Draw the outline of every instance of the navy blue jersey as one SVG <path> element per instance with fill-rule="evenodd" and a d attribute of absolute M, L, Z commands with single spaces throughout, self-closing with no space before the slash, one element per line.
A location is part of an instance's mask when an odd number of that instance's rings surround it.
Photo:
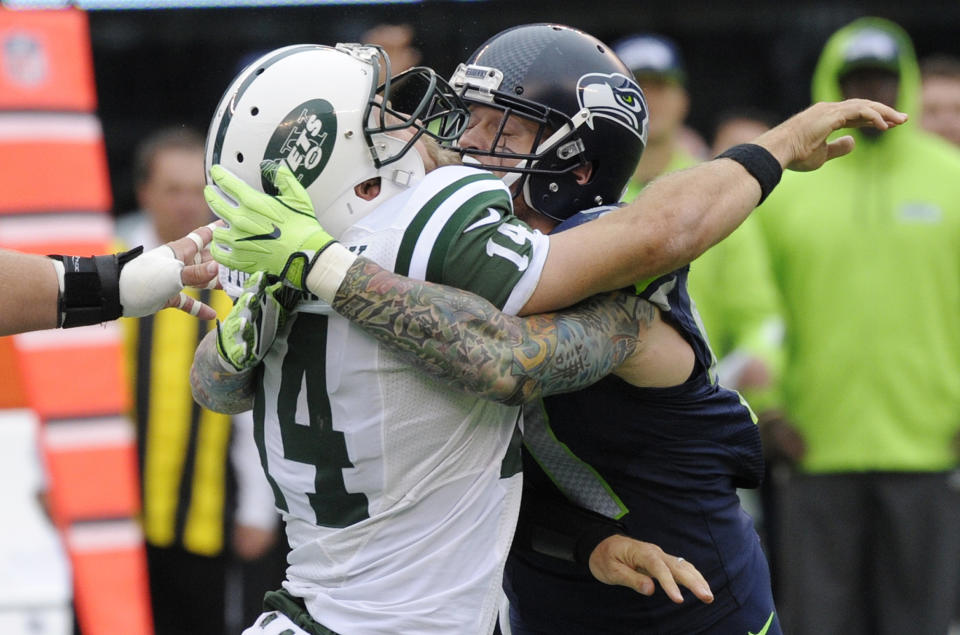
<path fill-rule="evenodd" d="M 764 473 L 760 439 L 753 413 L 737 393 L 717 385 L 714 358 L 686 289 L 687 266 L 633 291 L 659 307 L 662 317 L 684 337 L 695 353 L 694 371 L 683 384 L 668 388 L 638 388 L 612 375 L 582 391 L 550 397 L 525 409 L 524 444 L 525 497 L 563 496 L 580 506 L 621 521 L 630 536 L 659 545 L 669 553 L 685 557 L 704 574 L 716 598 L 707 606 L 686 592 L 684 605 L 674 605 L 660 589 L 649 599 L 629 589 L 600 584 L 580 565 L 548 557 L 517 546 L 508 561 L 505 585 L 513 608 L 528 628 L 548 633 L 699 633 L 745 604 L 755 610 L 760 628 L 772 610 L 767 564 L 751 519 L 741 508 L 736 487 L 757 487 Z M 576 215 L 558 228 L 578 223 L 598 213 Z M 521 523 L 536 521 L 521 514 Z"/>

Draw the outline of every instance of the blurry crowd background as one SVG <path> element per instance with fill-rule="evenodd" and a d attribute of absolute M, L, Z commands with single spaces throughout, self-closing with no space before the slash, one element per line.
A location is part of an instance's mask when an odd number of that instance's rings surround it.
<path fill-rule="evenodd" d="M 224 9 L 93 11 L 89 14 L 100 114 L 103 122 L 115 196 L 114 207 L 118 213 L 135 208 L 129 159 L 138 141 L 152 130 L 169 123 L 188 123 L 204 131 L 221 93 L 249 55 L 290 43 L 354 41 L 373 25 L 409 23 L 414 29 L 414 44 L 422 53 L 421 61 L 446 76 L 479 44 L 506 27 L 529 22 L 557 22 L 580 28 L 608 43 L 642 30 L 672 37 L 685 56 L 691 105 L 687 123 L 702 135 L 709 137 L 720 110 L 748 105 L 774 113 L 779 120 L 809 104 L 810 80 L 816 59 L 830 33 L 863 14 L 890 18 L 909 31 L 921 58 L 937 52 L 960 54 L 955 28 L 960 22 L 960 2 L 902 2 L 884 0 L 868 4 L 803 0 L 796 2 L 679 0 L 671 2 L 625 2 L 621 0 L 599 0 L 591 3 L 501 0 L 456 1 L 430 0 L 425 2 L 349 5 L 321 1 L 316 6 Z"/>

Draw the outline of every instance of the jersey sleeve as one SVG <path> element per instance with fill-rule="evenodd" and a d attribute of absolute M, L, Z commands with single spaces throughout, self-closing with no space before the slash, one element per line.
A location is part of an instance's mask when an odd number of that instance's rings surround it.
<path fill-rule="evenodd" d="M 515 314 L 522 308 L 532 294 L 539 280 L 549 247 L 549 239 L 513 216 L 511 194 L 500 180 L 488 172 L 461 167 L 458 177 L 445 184 L 423 208 L 424 221 L 411 223 L 400 249 L 395 270 L 402 274 L 471 291 L 485 298 L 506 313 Z"/>

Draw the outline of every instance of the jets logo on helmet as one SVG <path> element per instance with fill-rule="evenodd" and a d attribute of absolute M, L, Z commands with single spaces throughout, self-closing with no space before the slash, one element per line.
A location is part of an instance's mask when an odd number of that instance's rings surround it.
<path fill-rule="evenodd" d="M 337 118 L 332 105 L 325 99 L 312 99 L 298 106 L 289 112 L 277 126 L 265 149 L 263 159 L 270 161 L 282 160 L 291 170 L 305 188 L 309 188 L 323 171 L 332 153 L 337 136 Z M 272 192 L 273 186 L 262 177 L 261 184 L 265 192 Z"/>
<path fill-rule="evenodd" d="M 605 74 L 591 73 L 582 76 L 578 82 L 577 89 L 580 106 L 588 108 L 594 117 L 601 117 L 621 124 L 646 143 L 648 118 L 646 104 L 639 86 L 631 79 L 619 73 Z"/>

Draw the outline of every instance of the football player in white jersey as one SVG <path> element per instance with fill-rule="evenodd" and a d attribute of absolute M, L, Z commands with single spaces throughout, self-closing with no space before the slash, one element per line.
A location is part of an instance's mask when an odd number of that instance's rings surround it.
<path fill-rule="evenodd" d="M 274 481 L 279 507 L 284 510 L 293 551 L 286 595 L 274 601 L 287 611 L 301 597 L 313 619 L 330 629 L 352 632 L 488 632 L 492 618 L 490 578 L 502 565 L 504 534 L 499 523 L 511 521 L 513 502 L 508 468 L 501 466 L 514 416 L 413 377 L 401 358 L 360 337 L 333 315 L 324 301 L 304 302 L 281 329 L 273 348 L 267 353 L 256 405 L 261 456 Z M 223 145 L 215 161 L 272 157 L 263 148 L 304 154 L 278 157 L 309 169 L 331 158 L 324 134 L 354 138 L 362 128 L 376 170 L 344 185 L 342 178 L 315 193 L 316 175 L 300 174 L 322 221 L 332 226 L 338 219 L 323 216 L 339 204 L 319 205 L 345 196 L 344 210 L 354 223 L 338 237 L 355 252 L 414 275 L 484 290 L 499 306 L 514 310 L 527 305 L 537 281 L 526 274 L 542 269 L 544 237 L 508 220 L 509 197 L 483 175 L 466 168 L 443 168 L 418 181 L 418 169 L 389 155 L 381 113 L 379 129 L 345 124 L 338 105 L 327 111 L 301 94 L 279 110 L 285 128 L 266 119 L 267 133 L 255 145 L 230 150 L 230 124 L 215 126 L 214 144 Z M 281 223 L 259 224 L 224 208 L 220 210 L 245 237 L 224 240 L 221 256 L 233 267 L 268 270 L 330 301 L 356 257 L 350 250 L 304 230 L 291 258 L 289 249 L 267 268 L 261 258 L 289 227 Z M 724 182 L 739 194 L 713 202 L 734 222 L 757 201 L 757 183 L 732 164 L 704 175 Z M 268 100 L 247 100 L 248 92 L 275 67 L 299 54 L 288 53 L 276 60 L 255 64 L 225 97 L 231 117 L 238 113 L 265 114 Z M 499 268 L 500 281 L 492 290 L 464 263 L 479 255 L 511 262 Z M 416 184 L 363 216 L 353 209 L 382 192 L 386 181 L 389 187 Z M 570 283 L 573 295 L 619 282 L 595 281 L 587 275 Z M 394 101 L 366 97 L 361 121 L 372 122 L 371 110 Z M 312 220 L 301 201 L 280 199 L 302 217 Z M 628 280 L 656 272 L 633 264 Z M 363 61 L 364 49 L 342 47 L 340 52 Z M 248 172 L 246 182 L 261 184 L 259 172 Z M 599 235 L 622 225 L 606 222 Z M 282 167 L 275 178 L 295 178 Z M 599 363 L 592 371 L 604 374 L 610 368 Z M 396 159 L 396 169 L 377 172 Z M 450 572 L 452 558 L 464 569 Z M 404 334 L 416 339 L 417 324 Z M 505 401 L 516 402 L 526 396 L 518 393 Z M 567 379 L 566 389 L 582 385 Z M 876 112 L 862 117 L 882 119 Z"/>

